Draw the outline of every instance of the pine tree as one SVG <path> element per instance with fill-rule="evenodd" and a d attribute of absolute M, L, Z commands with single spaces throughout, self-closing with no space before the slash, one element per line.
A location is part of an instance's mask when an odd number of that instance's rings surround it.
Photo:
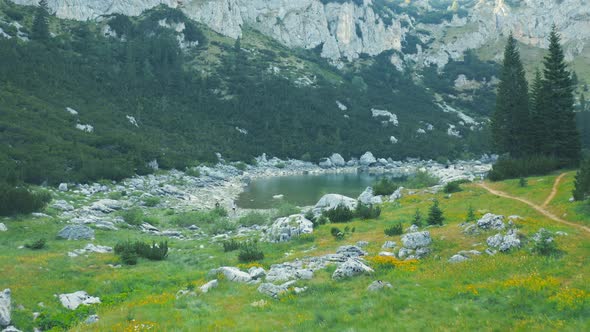
<path fill-rule="evenodd" d="M 550 126 L 549 130 L 553 133 L 552 150 L 552 154 L 566 164 L 573 165 L 579 162 L 581 155 L 581 147 L 580 136 L 577 130 L 575 121 L 573 87 L 571 75 L 566 67 L 563 50 L 560 44 L 560 37 L 557 33 L 554 25 L 549 38 L 550 43 L 549 52 L 544 60 L 545 105 L 551 113 Z"/>
<path fill-rule="evenodd" d="M 33 23 L 31 36 L 33 40 L 44 41 L 49 40 L 50 36 L 49 31 L 49 9 L 48 5 L 47 0 L 40 0 L 36 11 Z"/>
<path fill-rule="evenodd" d="M 544 83 L 541 72 L 537 69 L 531 91 L 530 114 L 531 119 L 530 136 L 532 149 L 531 150 L 533 154 L 550 155 L 552 151 L 552 132 L 549 125 L 550 119 L 550 115 L 546 106 L 546 93 L 544 90 L 546 86 Z"/>
<path fill-rule="evenodd" d="M 495 111 L 492 118 L 492 132 L 496 150 L 501 153 L 509 153 L 514 157 L 519 157 L 529 153 L 528 132 L 530 124 L 529 109 L 528 84 L 525 77 L 525 73 L 517 47 L 517 43 L 512 34 L 510 34 L 506 45 L 500 83 L 499 84 Z"/>
<path fill-rule="evenodd" d="M 413 219 L 413 221 L 412 223 L 417 226 L 420 227 L 422 226 L 422 215 L 420 209 L 416 209 Z"/>
<path fill-rule="evenodd" d="M 477 218 L 476 219 L 475 212 L 472 206 L 470 205 L 468 209 L 468 210 L 465 222 L 475 222 Z"/>
<path fill-rule="evenodd" d="M 587 102 L 585 98 L 585 94 L 584 96 L 583 92 L 580 96 L 580 109 L 582 112 L 586 111 L 587 106 Z"/>
<path fill-rule="evenodd" d="M 432 206 L 430 207 L 429 214 L 427 219 L 427 223 L 430 225 L 442 225 L 444 221 L 445 218 L 444 218 L 442 210 L 440 209 L 438 200 L 435 199 Z"/>
<path fill-rule="evenodd" d="M 576 201 L 581 201 L 587 198 L 590 194 L 590 158 L 587 158 L 582 164 L 579 171 L 577 172 L 575 180 L 575 187 L 573 191 L 573 196 Z"/>

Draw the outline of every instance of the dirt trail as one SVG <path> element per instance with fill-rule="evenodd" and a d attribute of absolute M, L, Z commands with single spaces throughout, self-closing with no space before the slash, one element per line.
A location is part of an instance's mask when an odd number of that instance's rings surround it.
<path fill-rule="evenodd" d="M 501 197 L 518 201 L 528 205 L 551 220 L 576 228 L 580 229 L 590 234 L 590 228 L 585 226 L 564 220 L 550 212 L 546 210 L 542 207 L 528 200 L 518 197 L 513 196 L 501 191 L 496 190 L 491 188 L 485 183 L 479 183 L 478 185 L 493 194 Z M 556 181 L 561 179 L 561 175 Z"/>
<path fill-rule="evenodd" d="M 558 187 L 560 183 L 560 182 L 567 173 L 563 173 L 557 177 L 554 183 L 552 190 L 550 194 L 544 202 L 542 206 L 544 208 L 546 208 L 556 195 L 558 191 Z"/>

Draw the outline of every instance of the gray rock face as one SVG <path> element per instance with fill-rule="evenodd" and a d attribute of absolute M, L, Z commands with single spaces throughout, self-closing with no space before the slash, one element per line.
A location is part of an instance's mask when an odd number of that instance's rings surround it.
<path fill-rule="evenodd" d="M 98 211 L 106 214 L 111 213 L 122 208 L 123 208 L 123 203 L 119 201 L 110 199 L 103 199 L 93 203 L 90 207 L 91 210 Z"/>
<path fill-rule="evenodd" d="M 521 242 L 515 229 L 510 229 L 505 236 L 499 233 L 493 236 L 489 237 L 486 241 L 489 247 L 496 248 L 502 252 L 506 252 L 512 249 L 521 247 Z"/>
<path fill-rule="evenodd" d="M 217 287 L 218 285 L 218 281 L 219 280 L 215 279 L 208 282 L 200 287 L 199 288 L 202 293 L 206 293 L 210 290 Z"/>
<path fill-rule="evenodd" d="M 74 210 L 74 206 L 66 201 L 64 200 L 56 200 L 51 206 L 56 209 L 63 211 L 70 211 Z"/>
<path fill-rule="evenodd" d="M 393 287 L 390 282 L 384 282 L 380 280 L 378 280 L 373 282 L 368 286 L 367 290 L 372 292 L 381 291 L 385 289 L 389 289 Z"/>
<path fill-rule="evenodd" d="M 356 200 L 352 198 L 337 194 L 326 194 L 317 202 L 312 211 L 313 211 L 314 215 L 320 215 L 322 211 L 334 209 L 340 205 L 343 205 L 350 209 L 355 209 L 357 204 Z"/>
<path fill-rule="evenodd" d="M 11 319 L 11 291 L 10 289 L 6 289 L 0 293 L 0 327 L 5 327 L 10 325 Z"/>
<path fill-rule="evenodd" d="M 219 273 L 223 274 L 228 281 L 243 283 L 247 283 L 251 281 L 253 281 L 252 280 L 251 276 L 247 273 L 239 270 L 238 268 L 234 267 L 221 267 L 217 269 L 211 271 L 215 274 Z"/>
<path fill-rule="evenodd" d="M 448 262 L 453 263 L 457 263 L 462 262 L 468 260 L 468 258 L 462 255 L 457 254 L 453 256 L 448 260 Z"/>
<path fill-rule="evenodd" d="M 282 294 L 288 292 L 290 286 L 294 284 L 294 281 L 290 281 L 281 285 L 277 285 L 270 283 L 265 283 L 261 284 L 258 288 L 258 292 L 264 294 L 273 298 L 277 298 Z"/>
<path fill-rule="evenodd" d="M 354 258 L 367 255 L 367 252 L 356 246 L 346 245 L 347 246 L 342 246 L 338 248 L 337 253 L 338 254 L 348 258 Z"/>
<path fill-rule="evenodd" d="M 404 189 L 403 187 L 399 187 L 395 192 L 390 195 L 390 201 L 393 202 L 402 198 L 402 190 Z"/>
<path fill-rule="evenodd" d="M 248 270 L 248 274 L 249 274 L 251 278 L 255 280 L 263 278 L 266 276 L 266 273 L 264 269 L 259 267 L 253 267 Z"/>
<path fill-rule="evenodd" d="M 330 158 L 331 163 L 336 167 L 343 167 L 347 164 L 346 163 L 344 159 L 340 154 L 336 153 L 334 153 Z"/>
<path fill-rule="evenodd" d="M 94 230 L 86 226 L 80 225 L 68 225 L 61 230 L 57 235 L 60 239 L 75 240 L 83 240 L 81 239 L 87 240 L 94 239 Z"/>
<path fill-rule="evenodd" d="M 369 166 L 377 162 L 376 158 L 375 158 L 371 152 L 366 152 L 366 153 L 362 155 L 359 162 L 361 166 Z"/>
<path fill-rule="evenodd" d="M 481 255 L 481 252 L 480 252 L 476 250 L 470 250 L 468 251 L 461 251 L 449 259 L 448 262 L 453 263 L 457 263 L 465 261 L 471 259 L 472 257 Z"/>
<path fill-rule="evenodd" d="M 411 249 L 416 249 L 422 247 L 427 247 L 432 243 L 432 239 L 428 231 L 422 231 L 424 232 L 419 232 L 404 234 L 401 239 L 404 247 Z"/>
<path fill-rule="evenodd" d="M 359 201 L 363 204 L 368 205 L 375 204 L 379 204 L 383 203 L 381 196 L 376 196 L 375 197 L 374 192 L 372 187 L 367 187 L 360 195 L 357 199 Z"/>
<path fill-rule="evenodd" d="M 372 273 L 375 271 L 358 259 L 354 258 L 350 258 L 338 267 L 332 275 L 332 279 L 339 280 L 356 276 L 367 273 Z"/>
<path fill-rule="evenodd" d="M 83 291 L 77 291 L 77 292 L 66 294 L 60 294 L 59 299 L 63 306 L 68 309 L 73 310 L 77 309 L 81 305 L 88 305 L 101 303 L 99 298 L 90 296 L 87 292 Z"/>
<path fill-rule="evenodd" d="M 303 215 L 297 214 L 299 215 L 292 215 L 288 217 L 279 218 L 273 223 L 268 232 L 268 240 L 271 242 L 284 242 L 289 241 L 292 237 L 297 237 L 303 234 L 311 234 L 313 231 L 313 223 L 307 219 Z"/>
<path fill-rule="evenodd" d="M 486 213 L 481 219 L 477 221 L 477 226 L 482 229 L 500 230 L 504 230 L 505 228 L 504 220 L 504 216 L 500 215 L 495 215 L 490 213 Z"/>

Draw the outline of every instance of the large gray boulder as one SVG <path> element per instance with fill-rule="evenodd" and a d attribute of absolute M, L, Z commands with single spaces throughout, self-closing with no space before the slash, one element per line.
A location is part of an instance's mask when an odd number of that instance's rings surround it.
<path fill-rule="evenodd" d="M 477 221 L 477 226 L 482 229 L 499 230 L 504 230 L 505 228 L 504 220 L 504 216 L 500 215 L 495 215 L 491 213 L 486 213 L 481 219 Z"/>
<path fill-rule="evenodd" d="M 68 202 L 64 200 L 57 200 L 50 206 L 52 207 L 59 210 L 64 211 L 70 211 L 74 210 L 74 206 Z"/>
<path fill-rule="evenodd" d="M 352 210 L 356 208 L 357 202 L 355 199 L 345 196 L 337 194 L 326 194 L 317 202 L 312 211 L 313 211 L 314 215 L 320 215 L 324 211 L 334 209 L 340 205 L 343 205 L 348 208 Z"/>
<path fill-rule="evenodd" d="M 492 248 L 496 248 L 502 252 L 506 252 L 512 249 L 518 248 L 521 246 L 521 242 L 515 229 L 510 229 L 505 236 L 499 233 L 493 236 L 488 237 L 487 242 L 488 246 Z"/>
<path fill-rule="evenodd" d="M 268 231 L 267 239 L 271 242 L 284 242 L 289 241 L 292 237 L 297 237 L 303 234 L 311 234 L 313 231 L 313 223 L 300 214 L 292 215 L 288 217 L 278 218 L 271 226 Z"/>
<path fill-rule="evenodd" d="M 332 279 L 339 280 L 356 276 L 367 273 L 371 273 L 375 271 L 368 266 L 364 264 L 361 260 L 354 258 L 349 258 L 346 262 L 342 263 L 335 271 L 332 276 Z"/>
<path fill-rule="evenodd" d="M 8 231 L 8 229 L 4 223 L 0 223 L 0 232 L 4 232 Z"/>
<path fill-rule="evenodd" d="M 273 298 L 277 298 L 282 294 L 288 292 L 290 286 L 294 284 L 296 282 L 294 281 L 289 281 L 281 285 L 277 285 L 270 283 L 265 283 L 261 284 L 258 288 L 258 292 L 264 294 Z"/>
<path fill-rule="evenodd" d="M 390 198 L 389 198 L 391 202 L 394 202 L 399 199 L 402 198 L 402 190 L 404 189 L 403 187 L 399 187 L 395 192 L 390 195 Z"/>
<path fill-rule="evenodd" d="M 329 158 L 325 158 L 321 160 L 318 165 L 322 168 L 326 169 L 334 166 Z"/>
<path fill-rule="evenodd" d="M 94 239 L 94 230 L 86 226 L 82 225 L 68 225 L 61 230 L 57 235 L 58 238 L 70 240 L 83 240 L 81 239 L 87 240 Z"/>
<path fill-rule="evenodd" d="M 83 291 L 77 291 L 77 292 L 66 294 L 60 294 L 59 299 L 63 306 L 68 309 L 73 310 L 77 309 L 81 305 L 88 305 L 102 303 L 98 297 L 94 297 L 90 296 L 87 292 Z"/>
<path fill-rule="evenodd" d="M 68 184 L 66 183 L 60 183 L 58 189 L 59 191 L 66 192 L 68 191 Z"/>
<path fill-rule="evenodd" d="M 9 289 L 5 289 L 4 291 L 0 292 L 0 327 L 5 327 L 10 325 L 11 319 L 11 290 Z"/>
<path fill-rule="evenodd" d="M 223 274 L 225 278 L 229 281 L 243 283 L 247 283 L 251 281 L 253 281 L 252 280 L 251 276 L 247 273 L 242 271 L 235 267 L 221 267 L 219 268 L 211 271 L 215 274 L 219 273 Z"/>
<path fill-rule="evenodd" d="M 200 287 L 199 288 L 202 293 L 206 293 L 210 290 L 217 287 L 218 285 L 218 281 L 217 279 L 213 279 Z"/>
<path fill-rule="evenodd" d="M 432 243 L 432 239 L 428 231 L 423 231 L 421 232 L 417 232 L 404 234 L 401 239 L 402 243 L 403 243 L 403 247 L 410 249 L 416 249 L 429 246 Z"/>
<path fill-rule="evenodd" d="M 369 166 L 377 162 L 376 158 L 375 158 L 371 152 L 366 152 L 366 153 L 362 155 L 359 162 L 361 166 Z"/>
<path fill-rule="evenodd" d="M 121 202 L 116 200 L 108 199 L 101 199 L 101 200 L 94 202 L 90 207 L 91 210 L 98 211 L 106 214 L 114 212 L 114 211 L 122 209 L 124 204 Z"/>
<path fill-rule="evenodd" d="M 333 166 L 338 167 L 343 167 L 347 164 L 346 163 L 344 159 L 340 154 L 336 153 L 335 153 L 329 158 Z"/>
<path fill-rule="evenodd" d="M 368 205 L 375 204 L 379 204 L 383 203 L 381 196 L 376 196 L 374 195 L 374 191 L 372 187 L 367 187 L 360 195 L 357 199 L 359 201 L 363 204 Z"/>
<path fill-rule="evenodd" d="M 361 249 L 360 247 L 356 246 L 349 245 L 345 245 L 338 248 L 336 253 L 345 257 L 350 258 L 354 258 L 367 255 L 367 252 Z"/>

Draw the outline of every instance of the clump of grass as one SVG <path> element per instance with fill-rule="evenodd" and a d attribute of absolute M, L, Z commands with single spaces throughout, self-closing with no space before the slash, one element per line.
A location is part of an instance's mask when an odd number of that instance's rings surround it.
<path fill-rule="evenodd" d="M 141 225 L 143 223 L 144 215 L 141 209 L 137 208 L 133 208 L 122 212 L 121 215 L 126 223 L 130 225 L 137 226 Z"/>
<path fill-rule="evenodd" d="M 149 197 L 145 197 L 143 200 L 144 205 L 148 207 L 154 207 L 158 205 L 161 201 L 160 197 L 154 196 L 147 196 Z"/>
<path fill-rule="evenodd" d="M 358 217 L 362 219 L 376 219 L 380 216 L 381 212 L 381 208 L 377 205 L 369 204 L 363 204 L 359 201 L 355 210 L 355 215 Z"/>
<path fill-rule="evenodd" d="M 263 250 L 259 249 L 257 241 L 248 241 L 241 244 L 240 249 L 238 256 L 238 260 L 243 263 L 246 263 L 255 261 L 259 261 L 264 259 L 264 255 Z"/>
<path fill-rule="evenodd" d="M 241 245 L 241 243 L 233 239 L 226 241 L 223 244 L 224 252 L 229 252 L 234 251 L 240 249 Z"/>
<path fill-rule="evenodd" d="M 33 250 L 39 250 L 45 248 L 46 244 L 46 239 L 42 238 L 39 239 L 34 241 L 33 241 L 24 245 L 26 249 L 27 248 Z"/>
<path fill-rule="evenodd" d="M 382 177 L 378 182 L 374 184 L 373 188 L 375 196 L 376 195 L 390 195 L 394 192 L 399 188 L 399 185 L 394 181 L 386 177 Z"/>
<path fill-rule="evenodd" d="M 346 236 L 351 234 L 355 232 L 355 227 L 351 228 L 348 226 L 347 226 L 343 229 L 345 230 L 341 230 L 337 227 L 332 227 L 330 231 L 331 235 L 337 240 L 341 240 L 345 238 Z"/>
<path fill-rule="evenodd" d="M 147 243 L 140 241 L 133 242 L 129 241 L 117 243 L 114 248 L 115 254 L 119 256 L 123 262 L 128 265 L 136 265 L 138 256 L 139 257 L 145 258 L 150 260 L 159 261 L 166 259 L 168 255 L 168 244 L 166 240 L 158 243 L 154 242 L 151 246 Z"/>
<path fill-rule="evenodd" d="M 389 227 L 385 229 L 384 230 L 384 234 L 388 236 L 394 236 L 403 234 L 403 224 L 400 222 L 398 222 Z"/>
<path fill-rule="evenodd" d="M 347 222 L 351 221 L 354 217 L 354 212 L 343 204 L 339 204 L 336 208 L 323 211 L 322 215 L 328 218 L 330 222 L 337 223 Z"/>
<path fill-rule="evenodd" d="M 286 202 L 282 202 L 277 206 L 276 211 L 274 215 L 274 219 L 289 216 L 294 214 L 298 214 L 302 211 L 294 205 L 290 203 Z"/>

